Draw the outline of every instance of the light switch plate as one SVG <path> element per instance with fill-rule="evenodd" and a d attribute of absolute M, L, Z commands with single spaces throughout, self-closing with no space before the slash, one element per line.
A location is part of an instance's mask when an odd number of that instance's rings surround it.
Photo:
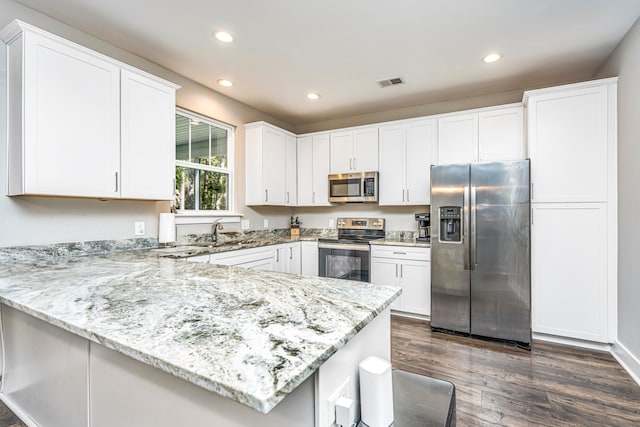
<path fill-rule="evenodd" d="M 250 220 L 241 220 L 241 228 L 242 230 L 246 230 L 250 229 Z"/>
<path fill-rule="evenodd" d="M 264 219 L 264 228 L 268 228 L 269 224 L 269 223 L 268 219 Z"/>
<path fill-rule="evenodd" d="M 335 227 L 335 224 L 333 219 L 329 219 L 328 224 L 329 228 L 331 229 Z"/>
<path fill-rule="evenodd" d="M 134 222 L 134 234 L 137 236 L 141 236 L 145 235 L 145 225 L 144 221 L 138 221 Z"/>

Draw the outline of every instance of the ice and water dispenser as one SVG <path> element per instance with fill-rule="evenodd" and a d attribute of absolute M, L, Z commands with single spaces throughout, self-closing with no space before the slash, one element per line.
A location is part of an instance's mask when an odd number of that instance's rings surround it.
<path fill-rule="evenodd" d="M 440 241 L 445 242 L 461 242 L 462 233 L 461 232 L 462 208 L 458 206 L 444 206 L 439 208 L 440 227 Z"/>

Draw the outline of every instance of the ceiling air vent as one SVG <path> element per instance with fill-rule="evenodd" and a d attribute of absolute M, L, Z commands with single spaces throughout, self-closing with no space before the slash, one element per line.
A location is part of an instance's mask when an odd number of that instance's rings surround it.
<path fill-rule="evenodd" d="M 377 83 L 381 88 L 397 85 L 405 83 L 403 79 L 404 78 L 398 77 L 397 78 L 393 78 L 378 80 Z"/>

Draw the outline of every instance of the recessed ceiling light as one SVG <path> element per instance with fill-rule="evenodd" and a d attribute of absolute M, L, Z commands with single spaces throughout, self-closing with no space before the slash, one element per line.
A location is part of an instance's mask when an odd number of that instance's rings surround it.
<path fill-rule="evenodd" d="M 312 92 L 307 94 L 307 98 L 311 100 L 316 100 L 320 98 L 320 95 L 317 93 Z"/>
<path fill-rule="evenodd" d="M 220 41 L 226 43 L 230 43 L 234 41 L 234 37 L 228 33 L 224 31 L 220 31 L 215 33 L 215 37 Z"/>
<path fill-rule="evenodd" d="M 234 85 L 233 84 L 231 81 L 224 79 L 219 79 L 217 82 L 222 86 L 226 87 L 230 87 Z"/>
<path fill-rule="evenodd" d="M 501 57 L 501 55 L 497 53 L 492 53 L 487 55 L 481 60 L 486 63 L 490 63 L 498 61 Z"/>

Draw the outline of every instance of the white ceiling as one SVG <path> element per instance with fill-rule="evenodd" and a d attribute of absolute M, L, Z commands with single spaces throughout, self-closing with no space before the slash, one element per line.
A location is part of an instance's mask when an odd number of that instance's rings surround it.
<path fill-rule="evenodd" d="M 16 0 L 25 5 L 172 70 L 184 76 L 294 125 L 466 97 L 587 79 L 593 76 L 640 15 L 640 0 L 321 0 L 54 0 Z M 211 37 L 212 30 L 224 29 L 237 37 L 234 43 L 225 45 Z M 375 80 L 402 76 L 406 85 L 379 88 Z M 481 57 L 492 51 L 503 53 L 503 60 L 493 64 L 482 64 Z M 216 83 L 221 77 L 235 82 L 232 88 L 222 88 Z M 317 101 L 306 100 L 308 91 L 318 91 L 323 97 Z"/>

